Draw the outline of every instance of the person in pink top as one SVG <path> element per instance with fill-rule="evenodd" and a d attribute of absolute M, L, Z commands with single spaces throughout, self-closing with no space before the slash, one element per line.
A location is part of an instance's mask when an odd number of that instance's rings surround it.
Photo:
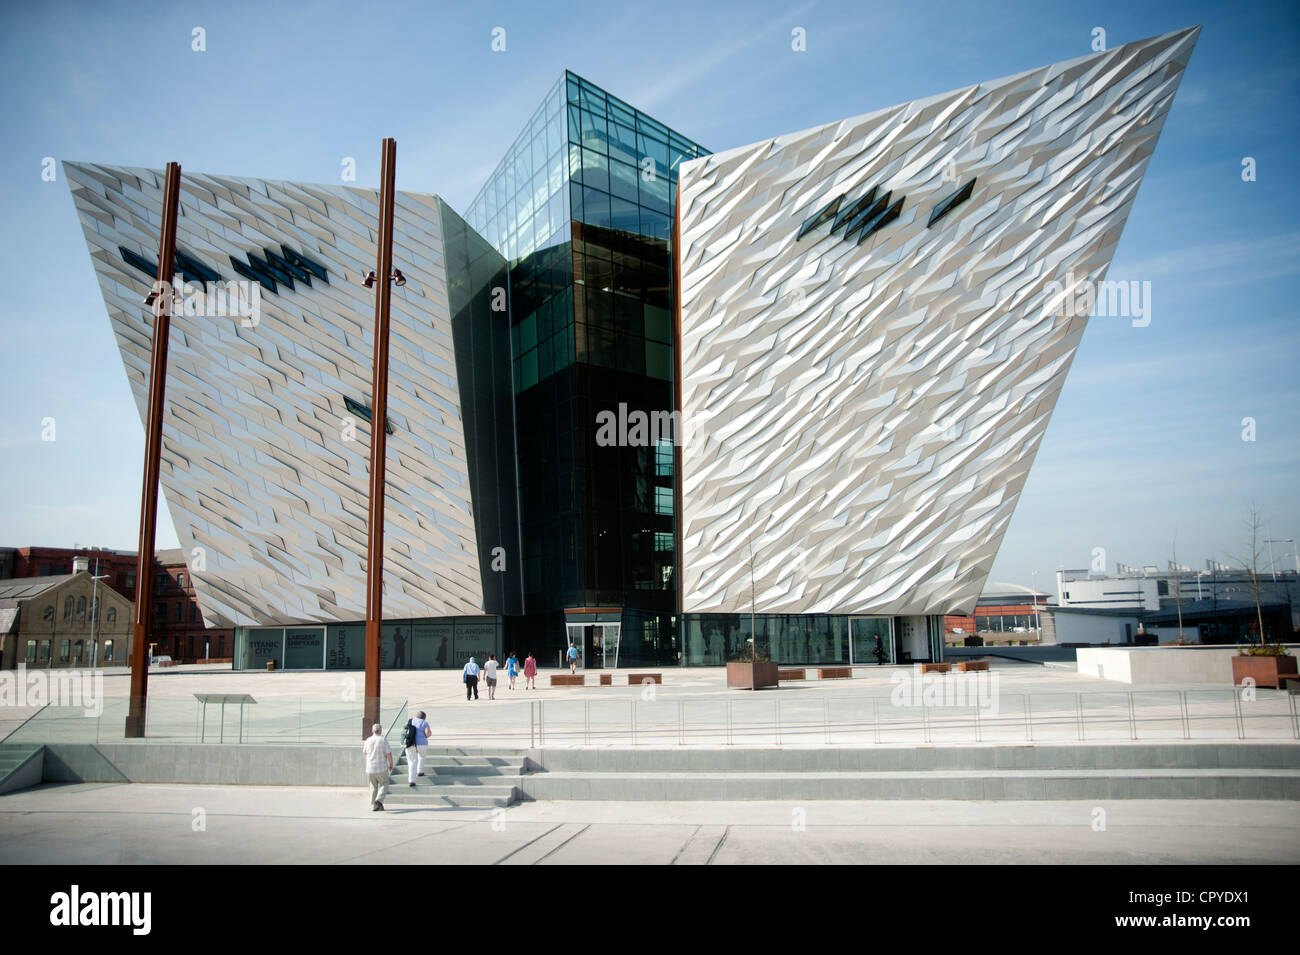
<path fill-rule="evenodd" d="M 531 651 L 524 662 L 523 672 L 526 683 L 526 689 L 535 689 L 535 678 L 537 670 L 537 663 Z"/>

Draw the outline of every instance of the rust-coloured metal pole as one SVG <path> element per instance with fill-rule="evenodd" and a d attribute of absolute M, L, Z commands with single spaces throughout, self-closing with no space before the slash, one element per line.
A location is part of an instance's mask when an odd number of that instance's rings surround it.
<path fill-rule="evenodd" d="M 384 528 L 386 417 L 388 380 L 389 324 L 392 278 L 392 255 L 396 146 L 395 139 L 385 138 L 382 143 L 379 228 L 376 279 L 373 386 L 371 410 L 371 449 L 370 466 L 365 656 L 365 681 L 362 738 L 370 737 L 372 725 L 379 722 L 380 711 Z"/>
<path fill-rule="evenodd" d="M 161 440 L 172 294 L 171 280 L 173 275 L 181 168 L 179 164 L 172 162 L 166 166 L 158 263 L 152 303 L 154 318 L 146 424 L 146 440 L 131 652 L 131 675 L 129 704 L 124 733 L 126 738 L 144 738 L 146 727 L 148 668 L 148 646 L 151 634 L 154 552 L 161 451 Z"/>

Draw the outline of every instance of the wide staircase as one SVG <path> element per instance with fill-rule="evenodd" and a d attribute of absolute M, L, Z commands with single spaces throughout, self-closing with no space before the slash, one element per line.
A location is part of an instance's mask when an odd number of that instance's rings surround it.
<path fill-rule="evenodd" d="M 509 806 L 520 799 L 519 780 L 527 770 L 525 754 L 457 748 L 429 747 L 424 760 L 424 777 L 417 777 L 414 789 L 408 785 L 408 768 L 404 750 L 400 751 L 391 779 L 389 795 L 385 799 L 385 805 L 415 805 L 483 809 Z"/>

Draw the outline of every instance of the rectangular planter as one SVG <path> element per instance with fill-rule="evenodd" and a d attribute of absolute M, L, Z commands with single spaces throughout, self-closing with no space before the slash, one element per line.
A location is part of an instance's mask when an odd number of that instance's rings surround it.
<path fill-rule="evenodd" d="M 757 689 L 777 686 L 779 681 L 779 665 L 774 662 L 728 662 L 727 667 L 727 688 Z"/>
<path fill-rule="evenodd" d="M 1257 687 L 1279 688 L 1279 674 L 1297 674 L 1297 658 L 1293 656 L 1251 656 L 1238 654 L 1232 658 L 1233 685 L 1241 685 L 1244 679 L 1252 678 Z"/>

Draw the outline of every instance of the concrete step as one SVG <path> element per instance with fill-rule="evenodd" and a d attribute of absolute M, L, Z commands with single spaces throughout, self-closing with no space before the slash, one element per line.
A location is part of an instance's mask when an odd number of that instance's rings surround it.
<path fill-rule="evenodd" d="M 525 771 L 522 763 L 514 766 L 431 766 L 426 763 L 424 769 L 427 776 L 450 777 L 506 777 L 522 775 Z M 402 764 L 395 770 L 395 774 L 400 774 L 405 778 L 407 768 L 406 764 Z"/>
<path fill-rule="evenodd" d="M 928 771 L 760 773 L 732 772 L 677 772 L 653 774 L 642 772 L 540 772 L 521 777 L 518 787 L 522 798 L 530 800 L 670 801 L 815 800 L 1084 800 L 1209 798 L 1213 799 L 1300 800 L 1300 771 L 1259 769 L 1115 769 L 1109 770 L 932 770 Z"/>
<path fill-rule="evenodd" d="M 501 779 L 507 777 L 517 777 L 527 771 L 525 757 L 521 755 L 513 756 L 483 755 L 439 755 L 426 755 L 423 764 L 426 778 L 433 780 L 453 778 L 471 781 L 480 777 Z M 409 764 L 404 754 L 396 761 L 393 775 L 395 779 L 400 777 L 402 782 L 406 781 Z"/>
<path fill-rule="evenodd" d="M 432 755 L 424 757 L 424 766 L 451 769 L 456 768 L 489 772 L 496 770 L 509 770 L 523 767 L 526 758 L 522 756 L 462 756 Z M 404 754 L 396 761 L 403 766 L 408 762 Z"/>
<path fill-rule="evenodd" d="M 506 807 L 517 801 L 517 787 L 507 785 L 485 786 L 440 786 L 436 787 L 418 786 L 413 790 L 404 783 L 393 782 L 389 794 L 384 801 L 385 806 L 445 806 L 463 808 L 485 808 Z"/>
<path fill-rule="evenodd" d="M 444 788 L 449 787 L 470 787 L 474 788 L 495 787 L 509 787 L 517 784 L 518 776 L 510 776 L 494 775 L 480 776 L 461 774 L 439 775 L 427 774 L 422 777 L 417 777 L 416 784 L 417 788 L 428 787 Z M 391 786 L 409 787 L 408 778 L 405 772 L 399 773 L 393 772 Z"/>
<path fill-rule="evenodd" d="M 523 758 L 528 751 L 522 749 L 514 750 L 495 748 L 469 747 L 442 747 L 430 745 L 426 750 L 426 758 L 431 758 L 436 756 L 478 758 Z M 404 754 L 405 750 L 396 739 L 390 742 L 395 757 L 400 754 Z"/>

